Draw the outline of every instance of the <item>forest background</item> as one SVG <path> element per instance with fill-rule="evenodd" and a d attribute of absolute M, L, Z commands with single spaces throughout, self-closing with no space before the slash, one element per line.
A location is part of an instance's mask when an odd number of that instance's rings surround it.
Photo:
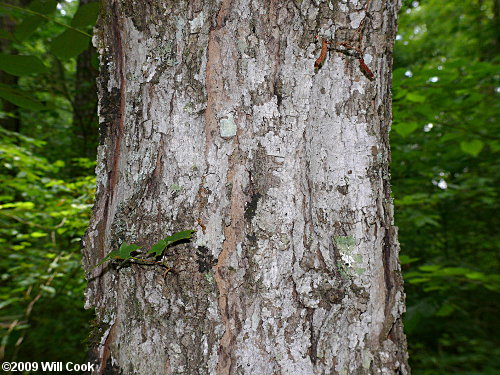
<path fill-rule="evenodd" d="M 395 42 L 393 84 L 393 125 L 391 133 L 392 161 L 392 184 L 407 299 L 407 311 L 404 319 L 413 374 L 497 374 L 500 368 L 499 326 L 498 322 L 500 279 L 497 229 L 499 215 L 497 195 L 499 168 L 495 157 L 500 149 L 497 114 L 500 90 L 498 64 L 500 0 L 423 1 L 405 1 L 399 16 L 399 31 Z M 98 56 L 91 46 L 91 32 L 99 11 L 99 3 L 91 0 L 18 0 L 0 1 L 0 232 L 0 361 L 68 361 L 84 363 L 94 313 L 83 309 L 85 283 L 80 261 L 80 242 L 90 217 L 95 185 L 94 170 L 98 133 L 96 79 L 98 72 Z"/>

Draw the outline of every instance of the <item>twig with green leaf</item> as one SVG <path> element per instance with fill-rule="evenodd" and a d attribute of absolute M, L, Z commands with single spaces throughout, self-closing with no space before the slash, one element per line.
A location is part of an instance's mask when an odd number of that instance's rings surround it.
<path fill-rule="evenodd" d="M 168 266 L 162 261 L 157 261 L 153 259 L 163 255 L 167 247 L 184 240 L 190 240 L 195 230 L 187 230 L 178 232 L 155 243 L 147 253 L 134 256 L 133 253 L 140 250 L 140 246 L 123 242 L 118 250 L 113 250 L 102 259 L 93 269 L 94 269 L 108 261 L 119 260 L 123 263 L 128 262 L 139 264 L 155 264 L 163 266 Z M 146 258 L 153 256 L 151 259 Z"/>

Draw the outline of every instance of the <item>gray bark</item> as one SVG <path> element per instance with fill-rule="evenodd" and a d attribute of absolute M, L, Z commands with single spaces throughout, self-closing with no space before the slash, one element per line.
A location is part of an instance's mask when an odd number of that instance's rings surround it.
<path fill-rule="evenodd" d="M 389 143 L 392 48 L 399 2 L 387 0 L 285 1 L 260 0 L 132 1 L 105 0 L 95 42 L 101 54 L 100 101 L 101 144 L 98 151 L 97 194 L 93 217 L 85 239 L 84 263 L 89 281 L 86 305 L 96 307 L 99 323 L 95 326 L 93 352 L 101 374 L 409 374 L 401 319 L 404 303 L 389 183 Z M 196 228 L 195 240 L 168 249 L 173 271 L 166 274 L 160 266 L 92 267 L 124 241 L 148 247 L 171 233 Z M 354 47 L 345 53 L 330 51 L 321 69 L 315 71 L 314 64 L 320 53 L 322 37 L 332 41 L 331 48 L 343 49 L 341 42 Z M 375 76 L 371 82 L 361 67 L 360 56 Z"/>

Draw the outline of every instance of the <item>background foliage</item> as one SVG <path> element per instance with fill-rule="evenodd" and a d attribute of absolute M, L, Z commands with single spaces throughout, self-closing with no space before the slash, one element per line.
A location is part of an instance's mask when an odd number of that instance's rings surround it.
<path fill-rule="evenodd" d="M 0 116 L 2 123 L 0 130 L 0 330 L 1 337 L 0 359 L 24 361 L 64 361 L 83 362 L 86 354 L 84 341 L 93 312 L 83 310 L 83 294 L 85 285 L 80 260 L 80 240 L 88 223 L 94 192 L 95 179 L 93 173 L 97 135 L 95 115 L 81 116 L 86 111 L 95 112 L 96 95 L 93 82 L 78 82 L 78 78 L 92 72 L 92 56 L 89 47 L 91 27 L 97 17 L 98 3 L 69 1 L 35 0 L 30 3 L 23 1 L 0 2 L 0 72 Z M 80 32 L 62 25 L 78 28 Z"/>
<path fill-rule="evenodd" d="M 495 231 L 498 226 L 498 168 L 495 158 L 500 148 L 497 122 L 499 85 L 498 76 L 499 0 L 463 0 L 459 2 L 423 1 L 406 1 L 400 15 L 400 27 L 395 49 L 393 82 L 394 124 L 391 134 L 393 154 L 392 172 L 397 224 L 400 228 L 401 256 L 406 283 L 407 311 L 405 320 L 413 374 L 494 374 L 499 367 L 498 322 L 499 261 Z M 80 240 L 88 222 L 94 191 L 94 161 L 98 135 L 96 115 L 96 55 L 89 43 L 92 25 L 95 21 L 99 4 L 92 0 L 0 1 L 0 117 L 2 124 L 0 131 L 0 356 L 7 360 L 42 361 L 83 361 L 92 312 L 83 310 L 84 279 L 80 266 Z"/>
<path fill-rule="evenodd" d="M 499 254 L 497 250 L 498 206 L 497 192 L 499 169 L 496 159 L 499 151 L 498 112 L 499 77 L 498 73 L 499 1 L 473 0 L 450 1 L 427 0 L 407 2 L 400 15 L 400 25 L 395 47 L 393 82 L 393 98 L 394 120 L 391 134 L 392 152 L 392 182 L 404 274 L 407 303 L 405 322 L 413 374 L 496 374 L 499 370 L 500 348 L 497 337 L 498 328 Z"/>

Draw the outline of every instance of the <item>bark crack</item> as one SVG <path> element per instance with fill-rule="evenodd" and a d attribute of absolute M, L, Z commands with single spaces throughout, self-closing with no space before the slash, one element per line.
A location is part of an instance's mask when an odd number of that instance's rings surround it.
<path fill-rule="evenodd" d="M 123 27 L 120 21 L 120 17 L 118 12 L 116 3 L 113 3 L 113 9 L 112 28 L 114 36 L 114 40 L 116 40 L 115 59 L 117 66 L 117 79 L 120 85 L 120 95 L 119 110 L 116 124 L 113 129 L 115 139 L 114 140 L 115 146 L 113 156 L 112 168 L 110 172 L 108 190 L 109 188 L 109 199 L 113 201 L 115 193 L 115 189 L 118 178 L 118 164 L 120 157 L 120 150 L 123 134 L 125 103 L 125 79 L 123 70 L 124 62 L 123 50 L 121 33 L 120 31 Z"/>

